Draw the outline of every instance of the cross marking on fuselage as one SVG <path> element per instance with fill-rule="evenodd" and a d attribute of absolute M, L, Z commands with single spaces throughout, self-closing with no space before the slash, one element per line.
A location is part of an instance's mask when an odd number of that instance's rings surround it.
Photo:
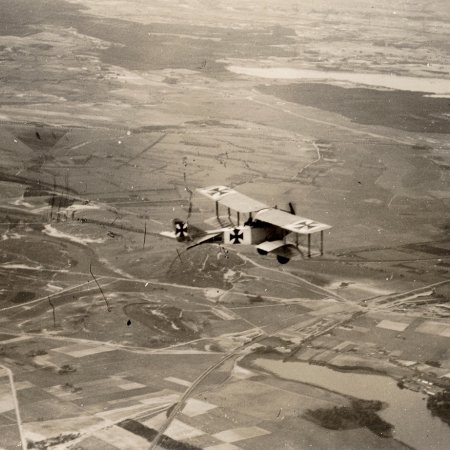
<path fill-rule="evenodd" d="M 244 236 L 243 235 L 243 234 L 238 228 L 234 229 L 232 233 L 230 233 L 230 241 L 234 241 L 231 243 L 236 244 L 240 244 L 240 240 L 242 240 Z"/>

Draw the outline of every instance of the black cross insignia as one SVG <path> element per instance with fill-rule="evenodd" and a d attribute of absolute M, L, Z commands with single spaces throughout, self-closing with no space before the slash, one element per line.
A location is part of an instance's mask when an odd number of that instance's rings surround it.
<path fill-rule="evenodd" d="M 237 228 L 233 230 L 233 231 L 230 235 L 230 240 L 234 241 L 231 243 L 236 244 L 240 244 L 240 240 L 242 240 L 244 236 L 243 237 L 243 233 Z"/>
<path fill-rule="evenodd" d="M 184 223 L 177 223 L 175 227 L 175 234 L 176 236 L 185 237 L 185 234 L 187 234 L 187 225 Z"/>
<path fill-rule="evenodd" d="M 213 196 L 217 195 L 217 194 L 221 196 L 229 192 L 230 190 L 229 188 L 225 187 L 215 187 L 217 188 L 210 189 L 208 192 L 209 195 Z"/>
<path fill-rule="evenodd" d="M 317 224 L 311 221 L 311 222 L 302 221 L 293 225 L 292 227 L 298 230 L 300 230 L 306 227 L 308 230 L 315 227 Z"/>

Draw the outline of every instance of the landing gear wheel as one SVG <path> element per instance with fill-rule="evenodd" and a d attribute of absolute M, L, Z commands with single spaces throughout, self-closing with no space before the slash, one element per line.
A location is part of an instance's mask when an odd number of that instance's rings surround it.
<path fill-rule="evenodd" d="M 257 248 L 257 253 L 264 256 L 265 255 L 269 254 L 268 253 L 267 251 Z"/>
<path fill-rule="evenodd" d="M 290 260 L 290 258 L 283 256 L 277 255 L 277 261 L 281 264 L 287 264 Z"/>

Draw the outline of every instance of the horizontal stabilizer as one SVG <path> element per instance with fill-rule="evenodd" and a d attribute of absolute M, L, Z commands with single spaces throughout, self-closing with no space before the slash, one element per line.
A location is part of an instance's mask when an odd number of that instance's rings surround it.
<path fill-rule="evenodd" d="M 177 237 L 174 231 L 165 231 L 158 233 L 162 236 L 171 238 L 176 239 Z"/>

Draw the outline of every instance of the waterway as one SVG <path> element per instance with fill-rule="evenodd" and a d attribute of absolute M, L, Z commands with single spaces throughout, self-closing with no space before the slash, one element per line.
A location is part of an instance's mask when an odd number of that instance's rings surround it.
<path fill-rule="evenodd" d="M 294 361 L 284 362 L 280 360 L 260 358 L 254 361 L 255 365 L 285 379 L 293 380 L 314 385 L 346 395 L 367 400 L 379 400 L 388 404 L 387 408 L 377 413 L 385 420 L 395 426 L 393 434 L 395 438 L 419 450 L 446 450 L 450 448 L 450 427 L 436 417 L 432 416 L 426 405 L 426 396 L 423 394 L 399 388 L 395 380 L 387 376 L 335 371 L 327 367 Z"/>
<path fill-rule="evenodd" d="M 262 78 L 290 80 L 319 80 L 347 82 L 375 87 L 394 89 L 398 90 L 428 93 L 438 97 L 450 97 L 450 79 L 443 78 L 423 77 L 402 76 L 393 74 L 328 71 L 287 68 L 280 67 L 270 68 L 247 67 L 230 65 L 226 68 L 233 73 Z"/>

